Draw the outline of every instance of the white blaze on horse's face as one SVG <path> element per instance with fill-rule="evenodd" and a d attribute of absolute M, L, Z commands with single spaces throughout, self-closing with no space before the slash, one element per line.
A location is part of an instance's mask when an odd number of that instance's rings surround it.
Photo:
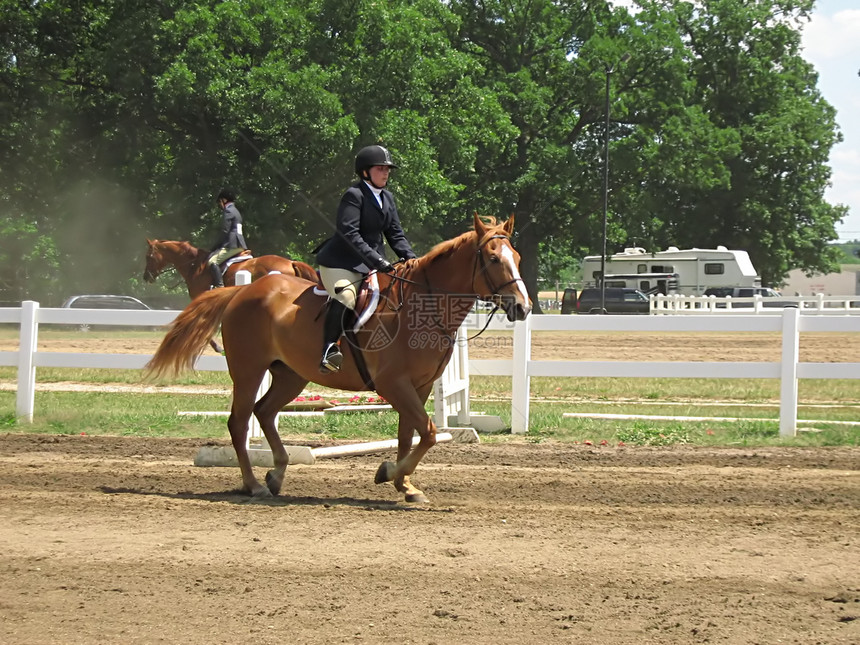
<path fill-rule="evenodd" d="M 508 244 L 503 244 L 500 255 L 502 262 L 506 264 L 514 279 L 521 295 L 523 299 L 524 307 L 526 311 L 530 311 L 530 301 L 522 279 L 519 272 L 513 250 Z"/>

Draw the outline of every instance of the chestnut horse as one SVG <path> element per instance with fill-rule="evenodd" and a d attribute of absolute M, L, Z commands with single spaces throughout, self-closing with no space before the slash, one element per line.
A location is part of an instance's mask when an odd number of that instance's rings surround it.
<path fill-rule="evenodd" d="M 172 265 L 185 280 L 189 295 L 193 299 L 211 287 L 211 275 L 206 264 L 211 252 L 204 249 L 199 249 L 184 241 L 147 240 L 148 248 L 146 258 L 146 264 L 143 279 L 151 284 L 167 268 Z M 317 278 L 315 269 L 306 263 L 272 255 L 264 255 L 232 264 L 228 267 L 223 276 L 225 285 L 230 286 L 235 285 L 235 275 L 238 270 L 250 271 L 253 281 L 273 271 L 278 271 L 284 274 L 298 276 L 315 282 Z"/>
<path fill-rule="evenodd" d="M 340 372 L 323 374 L 318 370 L 322 348 L 321 318 L 327 298 L 314 293 L 314 286 L 292 276 L 270 275 L 245 286 L 211 290 L 193 301 L 174 321 L 147 367 L 150 376 L 175 375 L 191 367 L 220 323 L 233 392 L 228 426 L 246 491 L 257 498 L 279 494 L 289 458 L 275 427 L 276 415 L 312 381 L 327 387 L 357 391 L 374 389 L 399 413 L 397 462 L 383 461 L 376 473 L 375 483 L 392 482 L 408 502 L 427 502 L 425 495 L 409 481 L 425 453 L 436 443 L 436 426 L 424 409 L 431 390 L 451 357 L 456 332 L 477 298 L 496 302 L 505 312 L 509 321 L 524 320 L 532 308 L 519 269 L 519 256 L 510 243 L 514 217 L 503 224 L 483 221 L 475 214 L 473 230 L 438 245 L 424 256 L 399 264 L 396 273 L 377 275 L 382 294 L 377 309 L 356 337 L 365 370 L 356 362 L 356 345 L 342 341 L 348 347 Z M 259 421 L 274 458 L 274 468 L 267 473 L 265 486 L 255 479 L 245 441 L 252 412 Z M 256 404 L 256 394 L 267 369 L 272 374 L 272 386 Z M 416 431 L 421 439 L 413 448 L 412 441 Z"/>

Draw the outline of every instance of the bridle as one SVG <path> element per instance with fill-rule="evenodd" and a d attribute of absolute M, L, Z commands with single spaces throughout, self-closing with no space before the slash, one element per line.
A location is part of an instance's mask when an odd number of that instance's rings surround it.
<path fill-rule="evenodd" d="M 524 282 L 521 277 L 516 277 L 498 286 L 494 285 L 487 271 L 487 265 L 481 249 L 493 239 L 504 239 L 510 241 L 510 236 L 503 234 L 495 234 L 489 236 L 484 240 L 478 244 L 476 251 L 476 259 L 472 279 L 472 288 L 477 294 L 478 290 L 475 287 L 475 280 L 478 273 L 478 266 L 480 265 L 482 278 L 491 291 L 491 295 L 485 297 L 477 296 L 478 299 L 493 302 L 498 310 L 498 301 L 502 300 L 499 290 L 518 281 Z"/>
<path fill-rule="evenodd" d="M 495 234 L 489 236 L 478 244 L 476 250 L 476 257 L 471 282 L 473 291 L 477 294 L 478 290 L 475 286 L 475 282 L 479 274 L 478 268 L 486 284 L 493 292 L 488 296 L 474 295 L 476 299 L 495 303 L 501 298 L 500 289 L 517 282 L 524 282 L 521 277 L 514 278 L 498 286 L 494 285 L 487 272 L 488 268 L 481 249 L 493 239 L 504 239 L 510 241 L 510 236 L 503 234 Z M 395 271 L 390 276 L 392 280 L 387 289 L 388 292 L 396 280 L 401 283 L 424 287 L 430 293 L 441 293 L 451 295 L 465 295 L 460 293 L 432 287 L 428 281 L 421 283 L 399 275 Z M 398 310 L 403 306 L 402 289 L 400 301 L 394 311 Z"/>
<path fill-rule="evenodd" d="M 510 241 L 510 235 L 497 233 L 486 237 L 483 241 L 479 241 L 476 250 L 476 257 L 471 281 L 472 289 L 475 293 L 479 293 L 475 286 L 479 271 L 485 283 L 492 291 L 491 295 L 487 296 L 476 295 L 472 296 L 477 300 L 492 302 L 493 308 L 487 316 L 487 321 L 482 329 L 475 335 L 465 340 L 471 340 L 481 335 L 488 327 L 495 313 L 499 310 L 502 297 L 499 290 L 518 281 L 523 282 L 521 277 L 514 278 L 498 286 L 494 285 L 488 274 L 488 267 L 482 253 L 483 247 L 494 239 L 504 239 Z M 465 296 L 457 292 L 435 288 L 427 281 L 422 283 L 399 275 L 395 272 L 389 275 L 392 279 L 385 291 L 389 310 L 396 312 L 400 310 L 404 305 L 402 284 L 411 284 L 426 289 L 429 294 L 440 293 L 451 295 Z M 398 304 L 394 306 L 387 294 L 392 291 L 395 282 L 401 282 L 400 296 Z M 439 329 L 446 330 L 441 322 L 434 317 L 433 321 Z"/>
<path fill-rule="evenodd" d="M 161 266 L 156 272 L 149 269 L 150 261 L 155 262 L 154 258 L 155 258 L 152 248 L 150 250 L 147 254 L 146 259 L 147 267 L 145 270 L 144 275 L 149 277 L 153 282 L 168 268 L 166 263 L 159 255 L 159 261 Z"/>
<path fill-rule="evenodd" d="M 186 259 L 182 262 L 177 261 L 171 262 L 165 260 L 163 254 L 151 248 L 146 257 L 147 265 L 149 265 L 149 260 L 154 257 L 154 252 L 158 252 L 158 260 L 161 266 L 157 271 L 153 272 L 147 268 L 144 275 L 149 274 L 152 278 L 153 283 L 159 276 L 168 271 L 172 270 L 178 274 L 178 281 L 173 285 L 168 288 L 172 289 L 180 285 L 184 279 L 181 270 L 183 268 L 192 266 L 195 262 L 195 258 Z"/>

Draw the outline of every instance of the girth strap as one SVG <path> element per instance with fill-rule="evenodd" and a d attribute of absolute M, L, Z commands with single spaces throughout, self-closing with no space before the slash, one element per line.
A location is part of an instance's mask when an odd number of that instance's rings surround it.
<path fill-rule="evenodd" d="M 371 391 L 375 391 L 375 385 L 369 373 L 365 359 L 359 345 L 356 332 L 352 329 L 347 329 L 344 333 L 348 341 L 349 346 L 354 358 L 358 372 L 366 388 Z"/>

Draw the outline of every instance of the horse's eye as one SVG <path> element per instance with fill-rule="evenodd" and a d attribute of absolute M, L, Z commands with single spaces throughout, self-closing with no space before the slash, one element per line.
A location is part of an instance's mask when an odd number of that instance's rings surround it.
<path fill-rule="evenodd" d="M 490 256 L 490 261 L 494 263 L 498 263 L 500 262 L 500 258 L 496 255 L 494 254 Z"/>

